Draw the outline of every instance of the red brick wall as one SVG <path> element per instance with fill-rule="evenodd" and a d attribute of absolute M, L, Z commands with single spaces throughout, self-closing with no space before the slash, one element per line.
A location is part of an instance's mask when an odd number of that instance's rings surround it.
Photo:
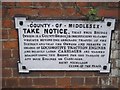
<path fill-rule="evenodd" d="M 25 88 L 55 88 L 53 87 L 60 88 L 99 88 L 104 87 L 108 88 L 113 87 L 111 88 L 116 88 L 120 87 L 120 78 L 117 76 L 111 76 L 108 74 L 101 74 L 98 72 L 86 72 L 74 71 L 76 72 L 70 71 L 60 71 L 62 72 L 56 71 L 47 71 L 31 72 L 28 74 L 20 74 L 18 73 L 17 62 L 19 59 L 18 39 L 17 31 L 15 30 L 14 23 L 14 16 L 27 16 L 35 18 L 84 18 L 84 16 L 79 13 L 79 11 L 74 8 L 75 5 L 79 6 L 81 11 L 83 14 L 87 14 L 91 7 L 94 7 L 98 9 L 98 16 L 109 17 L 115 18 L 116 19 L 120 18 L 118 13 L 120 9 L 119 3 L 111 2 L 113 3 L 93 3 L 83 2 L 85 3 L 79 2 L 68 2 L 61 3 L 57 2 L 39 2 L 41 3 L 35 2 L 26 2 L 28 3 L 22 2 L 3 2 L 2 5 L 2 67 L 3 65 L 2 72 L 3 77 L 2 80 L 2 84 L 3 88 L 20 88 L 18 87 Z M 113 67 L 111 68 L 115 68 L 115 62 L 113 58 L 113 63 L 112 61 Z M 118 31 L 120 28 L 118 25 L 116 28 Z M 119 24 L 120 23 L 116 24 L 119 25 Z"/>

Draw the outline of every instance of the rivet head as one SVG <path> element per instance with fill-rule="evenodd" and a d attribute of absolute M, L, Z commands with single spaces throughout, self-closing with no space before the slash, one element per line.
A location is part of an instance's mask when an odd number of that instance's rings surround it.
<path fill-rule="evenodd" d="M 107 26 L 110 27 L 111 26 L 111 22 L 107 22 Z"/>
<path fill-rule="evenodd" d="M 19 25 L 23 26 L 21 25 L 23 25 L 23 21 L 19 21 Z"/>
<path fill-rule="evenodd" d="M 107 66 L 103 66 L 103 70 L 106 70 L 107 68 Z"/>

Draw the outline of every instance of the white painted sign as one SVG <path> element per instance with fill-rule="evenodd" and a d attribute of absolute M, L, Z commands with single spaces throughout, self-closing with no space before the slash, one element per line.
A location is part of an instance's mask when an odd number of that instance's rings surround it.
<path fill-rule="evenodd" d="M 22 17 L 16 17 L 15 20 L 15 25 L 17 30 L 18 28 L 19 40 L 20 61 L 18 62 L 19 72 L 22 73 L 28 73 L 29 71 L 48 70 L 54 70 L 59 71 L 57 70 L 77 71 L 99 71 L 102 73 L 109 73 L 110 71 L 110 62 L 109 64 L 110 49 L 111 33 L 114 28 L 115 23 L 115 19 L 104 19 L 104 21 L 92 21 L 72 20 L 26 20 L 26 18 Z"/>

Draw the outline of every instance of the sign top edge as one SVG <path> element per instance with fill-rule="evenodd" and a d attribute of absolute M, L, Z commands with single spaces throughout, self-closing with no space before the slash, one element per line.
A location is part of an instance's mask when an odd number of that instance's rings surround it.
<path fill-rule="evenodd" d="M 90 21 L 95 22 L 99 21 L 112 20 L 117 20 L 114 18 L 105 18 L 97 20 L 90 20 L 82 18 L 60 18 L 62 19 L 58 18 L 34 18 L 22 17 L 14 17 L 14 19 L 19 19 L 32 20 L 75 20 L 79 21 L 77 20 L 84 21 Z"/>

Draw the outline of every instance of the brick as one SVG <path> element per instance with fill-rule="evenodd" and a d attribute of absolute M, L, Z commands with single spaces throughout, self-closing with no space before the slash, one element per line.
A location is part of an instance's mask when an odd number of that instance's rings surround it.
<path fill-rule="evenodd" d="M 2 77 L 11 77 L 12 75 L 12 70 L 10 69 L 4 69 L 3 67 L 2 72 Z"/>
<path fill-rule="evenodd" d="M 2 60 L 2 66 L 3 68 L 7 68 L 11 66 L 11 65 L 7 63 L 11 60 Z"/>
<path fill-rule="evenodd" d="M 116 7 L 116 8 L 120 7 L 119 2 L 110 2 L 112 3 L 108 3 L 108 7 L 112 7 L 110 8 Z"/>
<path fill-rule="evenodd" d="M 8 8 L 2 8 L 2 18 L 5 19 L 3 18 L 8 18 L 9 17 L 8 14 Z"/>
<path fill-rule="evenodd" d="M 32 88 L 39 88 L 43 90 L 46 89 L 50 89 L 54 90 L 55 89 L 56 90 L 60 90 L 55 88 L 59 88 L 56 86 L 45 86 L 33 85 Z M 52 89 L 53 87 L 54 89 Z"/>
<path fill-rule="evenodd" d="M 63 9 L 63 15 L 66 16 L 72 16 L 76 13 L 75 10 L 76 9 L 70 8 L 65 8 L 67 9 Z"/>
<path fill-rule="evenodd" d="M 118 54 L 118 50 L 115 50 L 111 52 L 111 58 L 115 59 L 119 57 Z"/>
<path fill-rule="evenodd" d="M 2 53 L 2 49 L 3 50 L 1 46 L 1 44 L 3 42 L 0 42 L 0 47 L 1 47 L 0 50 L 0 56 L 2 60 L 3 51 Z"/>
<path fill-rule="evenodd" d="M 118 84 L 119 86 L 118 87 L 120 88 L 120 76 L 118 79 Z"/>
<path fill-rule="evenodd" d="M 113 55 L 112 59 L 113 58 L 118 58 L 119 56 L 119 51 L 118 50 L 114 50 Z"/>
<path fill-rule="evenodd" d="M 81 7 L 80 10 L 80 11 L 83 15 L 87 15 L 90 10 L 90 8 L 85 8 Z"/>
<path fill-rule="evenodd" d="M 118 87 L 118 82 L 117 77 L 112 77 L 112 86 L 117 87 Z"/>
<path fill-rule="evenodd" d="M 84 84 L 84 78 L 71 78 L 71 85 L 74 86 L 78 87 L 79 86 Z"/>
<path fill-rule="evenodd" d="M 6 19 L 4 20 L 2 20 L 2 27 L 5 28 L 13 28 L 14 26 L 12 20 Z"/>
<path fill-rule="evenodd" d="M 2 39 L 8 39 L 8 30 L 1 30 L 2 32 Z"/>
<path fill-rule="evenodd" d="M 77 6 L 82 7 L 87 7 L 88 6 L 88 2 L 76 2 Z"/>
<path fill-rule="evenodd" d="M 120 22 L 118 21 L 120 20 L 116 21 L 116 25 L 115 30 L 118 30 L 119 32 L 120 26 Z M 119 13 L 119 15 L 120 15 L 120 14 Z"/>
<path fill-rule="evenodd" d="M 2 6 L 15 6 L 15 2 L 2 2 Z"/>
<path fill-rule="evenodd" d="M 113 50 L 110 50 L 110 59 L 114 58 L 113 57 L 113 52 L 114 54 Z"/>
<path fill-rule="evenodd" d="M 15 15 L 18 15 L 21 16 L 19 15 L 24 16 L 38 16 L 38 9 L 25 8 L 15 8 L 14 12 L 15 10 Z"/>
<path fill-rule="evenodd" d="M 41 72 L 41 76 L 64 76 L 64 72 L 60 71 L 62 72 L 57 71 L 53 72 L 55 71 L 51 71 L 47 72 L 49 71 L 43 71 L 45 72 Z"/>
<path fill-rule="evenodd" d="M 120 41 L 117 41 L 116 48 L 118 50 L 120 50 Z M 117 57 L 120 59 L 120 56 Z M 118 53 L 119 55 L 119 52 Z"/>
<path fill-rule="evenodd" d="M 2 60 L 0 60 L 0 73 L 2 70 Z M 1 54 L 0 57 L 2 57 Z M 1 76 L 1 75 L 0 74 L 0 76 Z"/>
<path fill-rule="evenodd" d="M 110 74 L 106 73 L 94 72 L 94 76 L 110 76 L 108 75 Z"/>
<path fill-rule="evenodd" d="M 98 12 L 98 16 L 108 17 L 112 17 L 117 18 L 120 16 L 118 15 L 119 9 L 100 9 Z"/>
<path fill-rule="evenodd" d="M 62 2 L 59 4 L 61 4 L 63 8 L 71 7 L 75 6 L 75 3 L 73 2 Z"/>
<path fill-rule="evenodd" d="M 120 31 L 115 31 L 115 39 L 118 40 L 119 40 Z"/>
<path fill-rule="evenodd" d="M 114 40 L 110 41 L 112 42 L 111 45 L 111 49 L 116 49 L 116 41 Z"/>
<path fill-rule="evenodd" d="M 18 35 L 17 30 L 9 30 L 9 38 L 12 39 L 18 39 Z"/>
<path fill-rule="evenodd" d="M 17 63 L 16 59 L 12 59 L 12 60 L 9 59 L 5 60 L 6 59 L 2 60 L 2 67 L 5 68 L 16 68 L 17 67 Z"/>
<path fill-rule="evenodd" d="M 29 76 L 34 77 L 40 77 L 41 76 L 41 72 L 37 71 L 39 72 L 34 71 L 36 72 L 30 72 Z"/>
<path fill-rule="evenodd" d="M 66 76 L 93 76 L 94 73 L 92 72 L 78 72 L 80 71 L 76 72 L 70 71 L 72 72 L 66 72 Z"/>
<path fill-rule="evenodd" d="M 118 71 L 118 76 L 120 76 L 120 68 Z"/>
<path fill-rule="evenodd" d="M 46 86 L 55 86 L 55 79 L 53 78 L 33 78 L 33 85 Z"/>
<path fill-rule="evenodd" d="M 60 17 L 62 14 L 62 10 L 60 9 L 50 8 L 52 9 L 48 8 L 42 8 L 40 9 L 39 10 L 39 15 L 42 17 Z"/>
<path fill-rule="evenodd" d="M 0 9 L 0 18 L 2 18 L 2 9 Z M 0 23 L 1 24 L 1 21 Z M 0 25 L 0 26 L 1 26 L 2 25 Z"/>
<path fill-rule="evenodd" d="M 117 60 L 111 59 L 111 68 L 114 69 L 116 68 L 116 62 L 115 61 Z"/>
<path fill-rule="evenodd" d="M 49 4 L 49 8 L 60 8 L 60 3 L 58 2 L 52 2 Z"/>
<path fill-rule="evenodd" d="M 104 7 L 108 4 L 105 2 L 92 2 L 89 4 L 93 7 Z"/>
<path fill-rule="evenodd" d="M 12 50 L 13 58 L 17 59 L 18 57 L 19 59 L 19 50 L 14 49 Z"/>
<path fill-rule="evenodd" d="M 86 77 L 85 80 L 85 85 L 97 85 L 98 83 L 98 78 L 96 77 Z"/>
<path fill-rule="evenodd" d="M 71 79 L 69 78 L 57 78 L 57 86 L 60 87 L 58 86 L 66 87 L 70 87 L 70 85 Z"/>
<path fill-rule="evenodd" d="M 36 2 L 38 3 L 34 2 L 33 3 L 33 8 L 60 8 L 60 6 L 59 2 Z"/>
<path fill-rule="evenodd" d="M 0 20 L 0 25 L 0 29 L 2 29 L 2 21 Z M 0 18 L 1 19 L 3 18 Z"/>
<path fill-rule="evenodd" d="M 3 47 L 7 49 L 18 49 L 18 42 L 16 41 L 6 41 L 4 42 L 3 43 Z"/>
<path fill-rule="evenodd" d="M 120 56 L 119 53 L 120 55 L 120 50 L 118 50 L 118 57 L 120 60 Z"/>
<path fill-rule="evenodd" d="M 2 88 L 5 88 L 6 87 L 5 78 L 2 77 Z"/>
<path fill-rule="evenodd" d="M 117 59 L 116 62 L 116 67 L 118 67 L 119 69 L 120 65 L 120 59 Z"/>
<path fill-rule="evenodd" d="M 118 74 L 118 69 L 111 69 L 111 76 L 117 76 Z"/>
<path fill-rule="evenodd" d="M 0 30 L 0 39 L 2 39 L 2 30 Z"/>
<path fill-rule="evenodd" d="M 94 7 L 97 6 L 97 7 L 101 5 L 101 3 L 99 2 L 92 2 L 90 3 L 92 7 L 93 5 Z"/>
<path fill-rule="evenodd" d="M 18 78 L 7 78 L 5 82 L 6 82 L 6 88 L 13 88 L 18 87 Z"/>
<path fill-rule="evenodd" d="M 3 59 L 7 59 L 11 58 L 11 50 L 2 50 L 2 57 Z"/>
<path fill-rule="evenodd" d="M 13 76 L 14 77 L 19 77 L 23 75 L 19 74 L 18 69 L 14 68 L 13 70 L 12 68 Z"/>
<path fill-rule="evenodd" d="M 19 7 L 26 6 L 24 7 L 32 6 L 32 2 L 16 2 L 16 6 L 21 6 Z"/>
<path fill-rule="evenodd" d="M 100 77 L 99 82 L 100 86 L 101 85 L 107 86 L 112 84 L 112 79 L 109 77 Z"/>
<path fill-rule="evenodd" d="M 50 3 L 51 2 L 33 2 L 33 6 L 35 6 L 42 7 L 40 6 L 45 7 L 49 7 Z"/>
<path fill-rule="evenodd" d="M 30 78 L 19 78 L 19 86 L 22 87 L 29 87 L 29 89 L 32 85 L 32 79 Z"/>
<path fill-rule="evenodd" d="M 14 15 L 15 17 L 16 11 L 15 13 L 15 8 L 8 8 L 4 10 L 3 8 L 3 10 L 4 14 L 3 12 L 4 17 L 6 17 L 12 19 L 13 19 Z"/>

